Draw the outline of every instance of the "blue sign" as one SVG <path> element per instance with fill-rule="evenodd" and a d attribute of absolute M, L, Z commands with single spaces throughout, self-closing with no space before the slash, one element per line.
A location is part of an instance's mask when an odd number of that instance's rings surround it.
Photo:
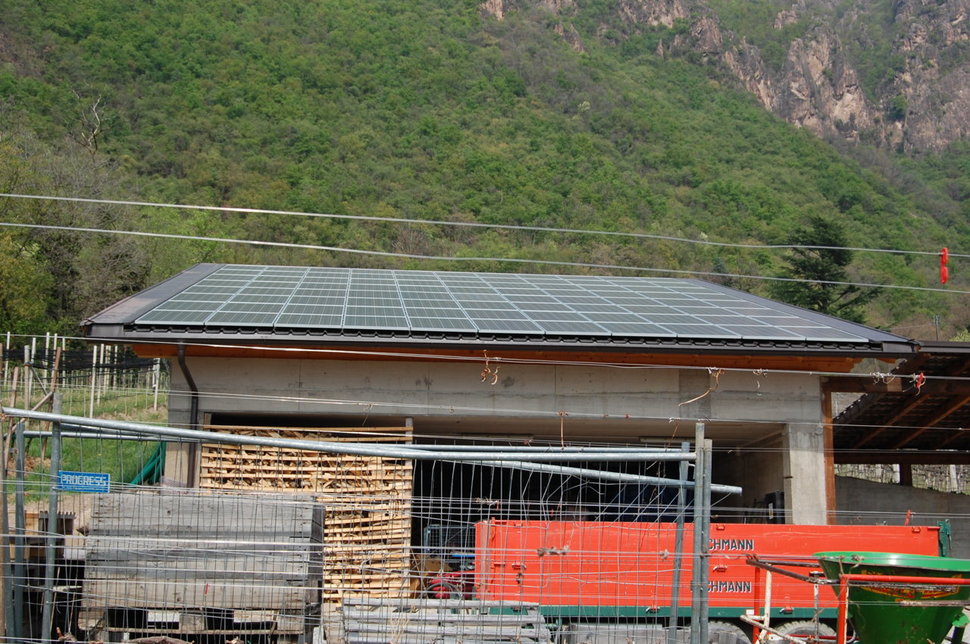
<path fill-rule="evenodd" d="M 64 471 L 58 471 L 58 489 L 68 491 L 102 493 L 108 493 L 110 488 L 110 474 L 106 473 L 95 473 Z"/>

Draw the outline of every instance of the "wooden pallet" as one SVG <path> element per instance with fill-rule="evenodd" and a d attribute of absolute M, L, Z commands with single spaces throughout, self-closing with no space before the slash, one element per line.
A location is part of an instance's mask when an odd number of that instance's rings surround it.
<path fill-rule="evenodd" d="M 336 603 L 344 598 L 364 596 L 401 597 L 410 593 L 411 499 L 413 487 L 413 466 L 408 459 L 329 454 L 312 451 L 250 445 L 205 445 L 201 449 L 200 485 L 205 488 L 227 490 L 266 490 L 312 494 L 324 507 L 323 600 Z M 340 442 L 408 444 L 411 440 L 410 428 L 403 427 L 339 428 L 291 428 L 231 427 L 207 427 L 208 430 L 248 435 Z"/>
<path fill-rule="evenodd" d="M 330 491 L 362 492 L 369 496 L 385 495 L 394 498 L 409 498 L 412 490 L 412 464 L 405 459 L 333 454 L 312 451 L 254 445 L 230 445 L 206 444 L 202 447 L 200 487 L 212 489 L 233 489 L 244 490 L 273 488 L 282 491 L 307 491 L 320 494 L 324 499 Z M 336 442 L 407 444 L 412 440 L 408 427 L 338 429 L 334 428 L 278 428 L 207 426 L 207 430 L 245 435 Z"/>

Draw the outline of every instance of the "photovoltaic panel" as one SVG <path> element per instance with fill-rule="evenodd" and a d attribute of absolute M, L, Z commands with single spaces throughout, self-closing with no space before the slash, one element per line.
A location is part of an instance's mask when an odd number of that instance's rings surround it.
<path fill-rule="evenodd" d="M 177 325 L 186 324 L 193 325 L 205 323 L 212 316 L 212 311 L 182 311 L 154 310 L 139 318 L 139 323 L 146 324 L 158 324 Z"/>
<path fill-rule="evenodd" d="M 588 335 L 593 335 L 597 336 L 610 335 L 610 332 L 603 327 L 592 322 L 572 321 L 564 321 L 551 320 L 547 321 L 542 321 L 541 326 L 548 332 L 565 334 Z"/>
<path fill-rule="evenodd" d="M 405 330 L 408 328 L 405 316 L 358 314 L 348 312 L 344 319 L 344 328 L 367 329 L 398 330 Z"/>
<path fill-rule="evenodd" d="M 653 300 L 645 300 L 646 303 L 636 304 L 627 304 L 622 306 L 623 310 L 637 313 L 644 316 L 660 315 L 678 313 L 678 309 L 674 309 L 662 305 Z"/>
<path fill-rule="evenodd" d="M 608 326 L 614 334 L 622 333 L 626 335 L 637 336 L 670 337 L 674 337 L 675 334 L 661 326 L 645 323 L 625 323 L 619 322 L 617 323 L 612 323 Z"/>
<path fill-rule="evenodd" d="M 248 313 L 278 313 L 280 308 L 277 304 L 263 303 L 237 302 L 232 302 L 223 306 L 219 311 L 223 313 L 233 312 Z"/>
<path fill-rule="evenodd" d="M 406 309 L 407 315 L 413 320 L 417 318 L 428 319 L 436 317 L 451 318 L 464 318 L 465 315 L 462 309 L 458 308 L 446 307 L 434 308 L 436 307 L 414 307 L 408 306 Z"/>
<path fill-rule="evenodd" d="M 795 333 L 806 339 L 810 338 L 814 340 L 835 342 L 859 340 L 860 336 L 855 334 L 830 328 L 821 328 L 815 327 L 808 329 L 790 328 L 782 327 Z"/>
<path fill-rule="evenodd" d="M 465 318 L 433 317 L 419 317 L 411 316 L 410 321 L 413 328 L 421 328 L 426 330 L 464 332 L 473 332 L 478 329 L 471 321 Z"/>
<path fill-rule="evenodd" d="M 239 291 L 237 289 L 232 287 L 212 286 L 197 286 L 186 289 L 185 293 L 190 294 L 209 296 L 222 296 L 231 295 Z"/>
<path fill-rule="evenodd" d="M 740 336 L 745 339 L 763 339 L 786 340 L 800 340 L 804 337 L 785 330 L 764 325 L 754 326 L 730 325 L 725 325 L 724 328 Z"/>
<path fill-rule="evenodd" d="M 405 318 L 404 308 L 396 307 L 365 306 L 346 306 L 346 312 L 348 316 L 380 318 L 382 317 Z"/>
<path fill-rule="evenodd" d="M 637 323 L 646 322 L 646 320 L 634 314 L 618 312 L 619 313 L 600 311 L 598 312 L 590 312 L 586 313 L 587 318 L 593 321 L 609 325 L 615 323 Z"/>
<path fill-rule="evenodd" d="M 689 315 L 678 313 L 668 313 L 666 314 L 655 314 L 643 316 L 646 319 L 648 319 L 652 322 L 665 325 L 670 324 L 692 324 L 700 321 L 696 318 Z"/>
<path fill-rule="evenodd" d="M 298 304 L 331 305 L 338 305 L 343 306 L 344 298 L 309 295 L 295 295 L 289 299 L 289 305 Z"/>
<path fill-rule="evenodd" d="M 341 325 L 341 315 L 322 315 L 282 313 L 276 321 L 276 326 L 287 327 L 306 328 L 310 329 L 339 328 Z"/>
<path fill-rule="evenodd" d="M 527 320 L 482 319 L 473 319 L 472 322 L 480 332 L 506 333 L 511 332 L 538 333 L 542 330 L 538 325 Z"/>
<path fill-rule="evenodd" d="M 522 312 L 514 309 L 501 310 L 497 309 L 466 309 L 466 314 L 471 320 L 482 319 L 505 320 L 525 320 L 529 318 Z"/>
<path fill-rule="evenodd" d="M 310 267 L 228 266 L 221 266 L 196 283 L 173 294 L 137 318 L 136 324 L 222 328 L 267 327 L 323 329 L 339 333 L 359 329 L 409 333 L 511 334 L 646 338 L 719 338 L 731 340 L 866 342 L 865 328 L 694 280 L 663 278 L 494 274 Z"/>
<path fill-rule="evenodd" d="M 606 298 L 609 303 L 617 306 L 636 305 L 643 304 L 643 297 L 617 296 L 611 296 L 613 297 Z"/>
<path fill-rule="evenodd" d="M 163 305 L 156 308 L 157 311 L 199 311 L 199 301 L 195 300 L 177 300 L 173 299 L 168 301 Z"/>
<path fill-rule="evenodd" d="M 677 337 L 689 337 L 710 339 L 711 338 L 719 338 L 732 339 L 741 337 L 739 334 L 731 332 L 723 328 L 705 324 L 665 324 L 660 326 L 662 326 Z"/>
<path fill-rule="evenodd" d="M 575 304 L 570 305 L 571 310 L 594 313 L 604 311 L 616 310 L 604 301 L 603 303 Z"/>
<path fill-rule="evenodd" d="M 222 323 L 244 326 L 272 326 L 279 314 L 277 313 L 221 312 L 216 312 L 210 316 L 207 323 L 215 325 Z"/>
<path fill-rule="evenodd" d="M 242 293 L 233 297 L 230 302 L 262 303 L 280 305 L 285 304 L 289 299 L 289 297 L 285 295 L 255 295 Z"/>
<path fill-rule="evenodd" d="M 528 311 L 529 316 L 535 321 L 550 322 L 554 321 L 563 322 L 588 322 L 590 318 L 577 312 L 559 311 Z M 543 326 L 547 326 L 545 323 Z"/>
<path fill-rule="evenodd" d="M 561 302 L 568 305 L 583 304 L 590 304 L 601 305 L 608 304 L 608 302 L 599 296 L 591 295 L 581 295 L 579 296 L 573 295 L 567 296 L 559 296 L 557 299 Z"/>
<path fill-rule="evenodd" d="M 340 316 L 344 308 L 343 306 L 331 305 L 295 304 L 290 304 L 284 308 L 281 314 L 308 314 L 315 315 Z"/>

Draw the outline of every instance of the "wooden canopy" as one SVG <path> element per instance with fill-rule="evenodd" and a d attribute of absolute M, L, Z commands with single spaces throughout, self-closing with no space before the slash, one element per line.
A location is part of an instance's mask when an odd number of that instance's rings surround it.
<path fill-rule="evenodd" d="M 872 463 L 970 463 L 970 374 L 970 343 L 923 342 L 915 356 L 902 362 L 890 374 L 874 375 L 872 379 L 829 378 L 824 385 L 829 392 L 848 391 L 866 392 L 834 419 L 834 445 L 837 462 Z"/>

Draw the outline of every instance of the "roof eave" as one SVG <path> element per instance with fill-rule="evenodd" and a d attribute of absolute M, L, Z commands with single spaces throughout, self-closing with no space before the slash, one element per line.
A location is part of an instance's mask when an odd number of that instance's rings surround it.
<path fill-rule="evenodd" d="M 163 332 L 156 328 L 138 329 L 119 324 L 96 324 L 87 326 L 87 337 L 93 341 L 127 344 L 199 344 L 225 346 L 274 347 L 312 346 L 341 347 L 377 346 L 389 348 L 461 348 L 478 347 L 491 349 L 589 351 L 609 353 L 624 352 L 677 353 L 708 353 L 726 355 L 750 355 L 833 356 L 851 358 L 899 359 L 914 355 L 916 344 L 908 342 L 873 342 L 867 343 L 795 341 L 777 341 L 761 339 L 675 338 L 614 337 L 608 336 L 553 336 L 534 334 L 400 333 L 376 330 L 362 330 L 355 333 L 295 331 L 284 334 L 272 329 L 259 330 L 243 329 L 232 330 L 170 329 Z"/>

